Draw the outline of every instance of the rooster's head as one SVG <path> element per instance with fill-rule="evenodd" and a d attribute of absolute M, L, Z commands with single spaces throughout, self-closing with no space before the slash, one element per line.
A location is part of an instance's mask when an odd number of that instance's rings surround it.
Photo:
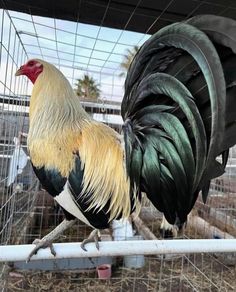
<path fill-rule="evenodd" d="M 35 83 L 36 80 L 39 75 L 43 70 L 43 65 L 39 60 L 33 59 L 31 60 L 30 60 L 25 64 L 20 67 L 15 74 L 15 76 L 25 75 L 33 82 L 31 83 Z"/>

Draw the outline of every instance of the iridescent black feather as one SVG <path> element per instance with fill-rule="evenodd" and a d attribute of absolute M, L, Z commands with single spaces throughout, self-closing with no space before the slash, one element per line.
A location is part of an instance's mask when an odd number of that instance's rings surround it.
<path fill-rule="evenodd" d="M 167 220 L 172 224 L 185 221 L 196 200 L 198 194 L 200 190 L 205 201 L 209 190 L 209 183 L 211 179 L 220 175 L 224 172 L 228 157 L 228 149 L 236 143 L 236 54 L 236 22 L 227 18 L 209 15 L 204 15 L 192 18 L 182 23 L 175 23 L 162 29 L 151 37 L 139 50 L 132 63 L 128 72 L 125 84 L 125 93 L 122 105 L 122 116 L 125 122 L 123 130 L 125 143 L 127 171 L 131 181 L 131 185 L 146 193 L 148 197 L 157 208 L 164 213 Z M 215 160 L 218 155 L 222 155 L 222 163 Z"/>

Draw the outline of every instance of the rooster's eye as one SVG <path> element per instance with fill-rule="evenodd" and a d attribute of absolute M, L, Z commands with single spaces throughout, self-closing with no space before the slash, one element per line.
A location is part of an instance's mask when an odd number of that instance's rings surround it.
<path fill-rule="evenodd" d="M 33 60 L 32 62 L 31 60 L 28 64 L 28 66 L 33 66 L 34 64 Z"/>

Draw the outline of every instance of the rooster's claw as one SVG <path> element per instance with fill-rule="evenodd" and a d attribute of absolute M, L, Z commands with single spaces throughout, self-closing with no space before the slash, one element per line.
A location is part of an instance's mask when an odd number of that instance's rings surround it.
<path fill-rule="evenodd" d="M 52 255 L 55 256 L 56 256 L 56 254 L 55 250 L 51 241 L 44 239 L 35 239 L 33 242 L 33 244 L 37 244 L 36 245 L 33 250 L 32 250 L 27 258 L 26 263 L 28 263 L 33 255 L 37 254 L 38 250 L 42 248 L 48 248 L 49 246 Z"/>
<path fill-rule="evenodd" d="M 99 250 L 99 242 L 98 244 L 99 238 L 99 232 L 96 228 L 95 230 L 93 230 L 90 234 L 88 238 L 83 240 L 80 246 L 81 246 L 81 248 L 85 251 L 87 251 L 86 247 L 85 249 L 85 244 L 92 242 L 95 242 L 95 247 L 96 245 L 97 250 Z"/>

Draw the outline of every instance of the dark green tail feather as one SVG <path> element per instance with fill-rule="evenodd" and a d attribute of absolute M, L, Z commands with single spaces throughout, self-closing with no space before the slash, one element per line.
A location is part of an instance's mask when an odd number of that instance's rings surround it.
<path fill-rule="evenodd" d="M 226 165 L 228 157 L 228 148 L 236 143 L 236 88 L 235 84 L 236 78 L 236 55 L 236 21 L 222 17 L 205 15 L 192 18 L 184 23 L 177 23 L 164 28 L 151 37 L 140 49 L 133 61 L 128 72 L 125 84 L 125 93 L 122 105 L 122 117 L 132 125 L 129 130 L 124 129 L 125 144 L 129 145 L 126 149 L 126 160 L 129 166 L 127 170 L 132 184 L 138 186 L 141 191 L 146 193 L 148 197 L 157 208 L 164 213 L 167 220 L 173 224 L 176 220 L 185 221 L 194 204 L 200 189 L 205 202 L 208 194 L 210 180 L 222 174 Z M 222 163 L 216 162 L 216 156 L 222 154 Z M 139 145 L 135 146 L 138 140 Z"/>

